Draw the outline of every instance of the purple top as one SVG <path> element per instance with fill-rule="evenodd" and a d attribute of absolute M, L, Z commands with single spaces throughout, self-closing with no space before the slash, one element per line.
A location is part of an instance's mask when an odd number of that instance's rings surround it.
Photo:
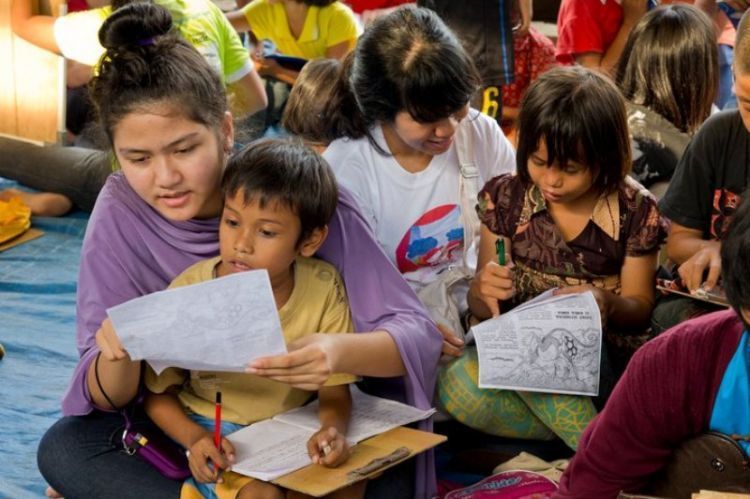
<path fill-rule="evenodd" d="M 603 410 L 589 425 L 582 436 L 576 453 L 562 477 L 556 499 L 615 498 L 621 490 L 630 493 L 638 492 L 669 462 L 674 451 L 681 443 L 708 430 L 717 392 L 729 362 L 736 351 L 745 328 L 733 309 L 710 314 L 679 324 L 640 348 L 632 358 Z"/>
<path fill-rule="evenodd" d="M 77 298 L 77 343 L 80 359 L 62 403 L 63 415 L 85 415 L 94 410 L 86 382 L 87 369 L 99 350 L 95 342 L 95 334 L 105 317 L 107 308 L 146 294 L 165 289 L 174 278 L 192 263 L 218 255 L 218 218 L 180 222 L 166 220 L 134 192 L 120 172 L 109 177 L 98 198 L 88 224 L 82 247 Z M 398 346 L 406 371 L 401 398 L 422 410 L 431 407 L 442 337 L 416 296 L 380 248 L 350 194 L 341 188 L 338 207 L 329 225 L 329 236 L 318 254 L 336 267 L 344 279 L 355 324 L 358 331 L 386 330 Z M 435 492 L 435 476 L 430 453 L 417 460 L 417 497 L 429 496 Z M 422 422 L 422 429 L 431 429 L 431 421 Z"/>

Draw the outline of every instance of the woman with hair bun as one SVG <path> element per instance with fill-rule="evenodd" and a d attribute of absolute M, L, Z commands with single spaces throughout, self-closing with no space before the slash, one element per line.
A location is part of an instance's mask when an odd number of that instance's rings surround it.
<path fill-rule="evenodd" d="M 156 431 L 138 403 L 141 363 L 130 359 L 106 317 L 106 309 L 131 299 L 166 288 L 169 282 L 193 263 L 218 254 L 218 230 L 222 201 L 219 185 L 226 158 L 233 146 L 233 124 L 220 78 L 196 50 L 172 32 L 169 12 L 151 3 L 135 3 L 117 10 L 103 25 L 99 37 L 107 51 L 91 92 L 119 171 L 109 176 L 98 198 L 89 222 L 82 247 L 77 299 L 77 342 L 80 358 L 62 405 L 64 417 L 49 429 L 38 446 L 38 465 L 47 482 L 64 497 L 135 497 L 139 499 L 179 497 L 181 482 L 167 479 L 146 462 L 122 452 L 123 417 L 112 406 L 133 408 L 132 419 Z M 257 375 L 309 390 L 322 386 L 333 372 L 394 379 L 387 394 L 421 408 L 430 407 L 441 337 L 416 298 L 378 248 L 349 194 L 343 191 L 329 229 L 329 237 L 317 254 L 337 267 L 344 280 L 358 334 L 342 339 L 316 333 L 288 346 L 289 354 L 260 360 L 251 365 Z M 414 482 L 417 497 L 434 492 L 434 473 L 422 462 Z"/>

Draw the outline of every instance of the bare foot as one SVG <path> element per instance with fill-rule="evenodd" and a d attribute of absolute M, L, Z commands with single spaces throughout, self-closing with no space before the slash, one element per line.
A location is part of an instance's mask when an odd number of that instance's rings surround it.
<path fill-rule="evenodd" d="M 33 215 L 38 216 L 56 217 L 64 215 L 72 208 L 72 204 L 71 200 L 62 194 L 50 193 L 31 193 L 12 188 L 0 191 L 0 200 L 7 201 L 14 197 L 18 197 L 30 208 Z"/>
<path fill-rule="evenodd" d="M 51 499 L 63 499 L 63 496 L 61 495 L 55 490 L 51 487 L 48 487 L 45 492 L 46 497 L 50 498 Z"/>

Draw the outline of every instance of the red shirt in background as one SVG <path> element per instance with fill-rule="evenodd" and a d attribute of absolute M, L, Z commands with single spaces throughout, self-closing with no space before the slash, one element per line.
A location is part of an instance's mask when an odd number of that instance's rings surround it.
<path fill-rule="evenodd" d="M 346 0 L 346 2 L 352 9 L 356 13 L 360 14 L 365 11 L 394 7 L 406 3 L 412 2 L 415 0 Z"/>
<path fill-rule="evenodd" d="M 604 54 L 614 40 L 620 28 L 623 18 L 622 8 L 616 0 L 562 0 L 557 20 L 558 34 L 556 57 L 561 64 L 574 64 L 576 55 L 591 52 Z"/>

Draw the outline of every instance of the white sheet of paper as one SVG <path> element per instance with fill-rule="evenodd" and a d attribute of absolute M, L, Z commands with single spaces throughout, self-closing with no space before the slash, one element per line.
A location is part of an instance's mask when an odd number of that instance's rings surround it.
<path fill-rule="evenodd" d="M 238 273 L 197 284 L 154 293 L 137 298 L 107 310 L 121 343 L 133 360 L 146 359 L 158 374 L 169 366 L 195 370 L 242 372 L 250 361 L 258 357 L 287 352 L 267 272 L 262 270 Z"/>
<path fill-rule="evenodd" d="M 347 436 L 347 441 L 353 444 L 397 427 L 428 418 L 437 411 L 433 408 L 425 411 L 399 402 L 366 394 L 354 385 L 350 385 L 352 397 L 352 408 Z M 285 412 L 274 417 L 275 420 L 310 430 L 313 432 L 319 429 L 318 409 L 319 405 L 317 399 L 311 403 L 305 406 Z"/>
<path fill-rule="evenodd" d="M 265 481 L 272 480 L 308 465 L 311 461 L 308 455 L 306 446 L 309 438 L 314 432 L 301 428 L 276 421 L 271 419 L 255 423 L 225 437 L 235 446 L 236 463 L 231 467 L 233 471 Z"/>
<path fill-rule="evenodd" d="M 479 363 L 479 387 L 569 394 L 598 395 L 601 354 L 602 331 L 600 314 L 596 301 L 591 292 L 581 294 L 561 295 L 517 309 L 482 323 L 472 328 L 477 344 Z"/>
<path fill-rule="evenodd" d="M 306 447 L 308 439 L 321 428 L 318 413 L 318 402 L 314 401 L 308 405 L 279 414 L 272 419 L 259 422 L 232 433 L 226 437 L 234 444 L 236 453 L 236 463 L 231 469 L 236 472 L 263 480 L 269 481 L 311 464 Z M 365 394 L 354 385 L 350 385 L 353 402 L 347 439 L 350 445 L 402 425 L 427 418 L 434 413 L 436 409 L 422 410 L 394 401 Z"/>

